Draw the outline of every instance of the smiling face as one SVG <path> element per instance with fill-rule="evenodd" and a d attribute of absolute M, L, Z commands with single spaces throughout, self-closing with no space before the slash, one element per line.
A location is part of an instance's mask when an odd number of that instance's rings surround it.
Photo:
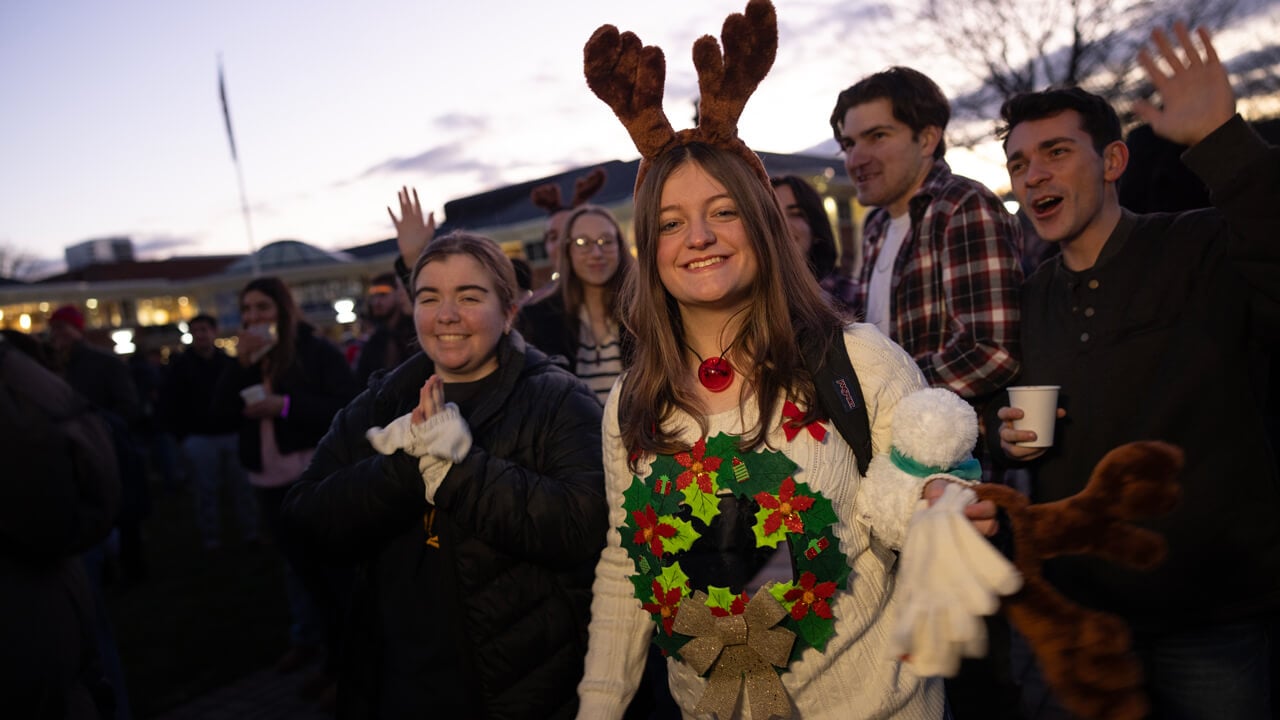
<path fill-rule="evenodd" d="M 499 342 L 512 323 L 517 308 L 513 305 L 504 307 L 496 290 L 492 276 L 475 258 L 465 254 L 453 254 L 429 262 L 419 270 L 415 286 L 414 319 L 420 344 L 435 365 L 436 373 L 446 382 L 470 382 L 487 376 L 498 368 L 497 350 Z"/>
<path fill-rule="evenodd" d="M 774 191 L 787 223 L 789 234 L 799 247 L 802 255 L 808 255 L 813 241 L 813 237 L 809 222 L 804 210 L 799 203 L 792 188 L 784 183 L 774 187 Z"/>
<path fill-rule="evenodd" d="M 245 291 L 241 299 L 241 317 L 245 326 L 250 327 L 274 323 L 278 322 L 279 310 L 274 300 L 267 294 L 255 289 Z"/>
<path fill-rule="evenodd" d="M 621 244 L 615 226 L 606 218 L 594 212 L 587 212 L 578 216 L 566 231 L 567 250 L 574 275 L 585 285 L 604 287 L 617 271 L 620 261 Z M 603 246 L 598 243 L 601 238 L 607 241 Z M 585 241 L 580 245 L 579 240 Z"/>
<path fill-rule="evenodd" d="M 844 154 L 844 165 L 854 185 L 858 201 L 863 205 L 887 208 L 894 218 L 907 212 L 911 198 L 923 183 L 934 162 L 933 152 L 941 136 L 941 129 L 928 125 L 918 133 L 913 133 L 910 127 L 894 117 L 889 98 L 877 98 L 849 108 L 845 114 L 838 139 Z"/>
<path fill-rule="evenodd" d="M 1095 257 L 1114 225 L 1120 209 L 1115 186 L 1127 162 L 1127 150 L 1121 142 L 1112 142 L 1099 155 L 1089 135 L 1082 127 L 1079 114 L 1071 109 L 1048 117 L 1020 122 L 1010 132 L 1005 145 L 1008 170 L 1014 195 L 1031 220 L 1038 235 L 1046 241 L 1062 243 L 1064 252 L 1073 246 L 1090 249 Z"/>
<path fill-rule="evenodd" d="M 747 303 L 758 272 L 757 258 L 735 203 L 724 186 L 694 161 L 686 161 L 667 178 L 660 195 L 659 232 L 656 256 L 657 270 L 663 285 L 684 311 L 692 308 L 733 312 Z"/>

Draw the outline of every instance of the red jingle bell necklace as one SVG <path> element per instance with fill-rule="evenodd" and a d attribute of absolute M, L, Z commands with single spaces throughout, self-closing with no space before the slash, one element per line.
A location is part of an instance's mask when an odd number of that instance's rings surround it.
<path fill-rule="evenodd" d="M 697 373 L 699 383 L 710 392 L 717 393 L 724 391 L 734 382 L 735 372 L 732 366 L 725 357 L 737 338 L 724 348 L 718 356 L 713 356 L 703 359 L 699 353 L 686 343 L 686 347 L 700 360 Z"/>

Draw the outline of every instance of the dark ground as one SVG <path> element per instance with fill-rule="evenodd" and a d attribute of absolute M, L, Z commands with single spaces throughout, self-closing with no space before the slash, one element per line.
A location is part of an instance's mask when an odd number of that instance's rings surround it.
<path fill-rule="evenodd" d="M 194 502 L 191 487 L 166 493 L 152 483 L 152 511 L 144 526 L 144 546 L 149 570 L 144 580 L 129 582 L 116 575 L 105 588 L 106 602 L 114 627 L 135 719 L 146 719 L 168 714 L 242 680 L 270 681 L 276 659 L 287 649 L 289 624 L 280 556 L 271 545 L 249 546 L 243 542 L 224 492 L 224 547 L 212 552 L 203 550 L 194 524 Z M 290 683 L 294 676 L 280 676 L 281 683 Z"/>

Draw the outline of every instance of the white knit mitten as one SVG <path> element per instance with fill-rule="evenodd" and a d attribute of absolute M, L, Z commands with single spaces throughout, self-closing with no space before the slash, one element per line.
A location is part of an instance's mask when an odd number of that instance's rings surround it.
<path fill-rule="evenodd" d="M 913 515 L 901 559 L 897 582 L 898 613 L 891 632 L 890 651 L 894 657 L 905 657 L 919 676 L 954 676 L 963 657 L 979 657 L 986 653 L 987 641 L 983 616 L 993 614 L 999 608 L 999 596 L 1015 593 L 1022 585 L 1021 575 L 974 527 L 964 515 L 964 508 L 977 500 L 972 490 L 959 484 L 948 483 L 941 497 L 930 507 L 921 508 Z"/>
<path fill-rule="evenodd" d="M 469 452 L 472 441 L 468 426 L 454 403 L 447 403 L 442 410 L 429 418 L 425 422 L 415 425 L 411 421 L 411 413 L 401 416 L 384 428 L 374 426 L 365 433 L 374 449 L 381 454 L 389 455 L 400 449 L 418 458 L 428 455 L 454 462 L 460 462 Z"/>

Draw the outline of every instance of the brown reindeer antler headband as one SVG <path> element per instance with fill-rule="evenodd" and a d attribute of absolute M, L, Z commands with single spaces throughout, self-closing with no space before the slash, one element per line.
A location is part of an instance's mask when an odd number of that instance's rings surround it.
<path fill-rule="evenodd" d="M 693 58 L 698 74 L 701 97 L 697 127 L 675 132 L 662 107 L 665 78 L 665 59 L 661 48 L 643 45 L 634 32 L 620 32 L 613 24 L 598 28 L 584 47 L 584 72 L 590 89 L 613 110 L 630 134 L 642 157 L 635 185 L 639 186 L 651 162 L 669 149 L 697 141 L 734 152 L 744 158 L 767 185 L 769 178 L 759 157 L 737 137 L 737 123 L 746 102 L 769 71 L 775 59 L 778 39 L 776 13 L 769 0 L 749 0 L 744 13 L 734 13 L 725 19 L 722 30 L 724 52 L 715 38 L 706 34 L 693 44 Z"/>
<path fill-rule="evenodd" d="M 555 183 L 546 183 L 535 187 L 531 193 L 531 200 L 533 204 L 543 209 L 550 215 L 560 211 L 575 208 L 585 203 L 603 187 L 607 177 L 606 172 L 601 168 L 596 168 L 587 174 L 576 179 L 575 183 L 574 194 L 569 204 L 565 205 L 562 200 L 561 191 L 559 185 Z"/>

